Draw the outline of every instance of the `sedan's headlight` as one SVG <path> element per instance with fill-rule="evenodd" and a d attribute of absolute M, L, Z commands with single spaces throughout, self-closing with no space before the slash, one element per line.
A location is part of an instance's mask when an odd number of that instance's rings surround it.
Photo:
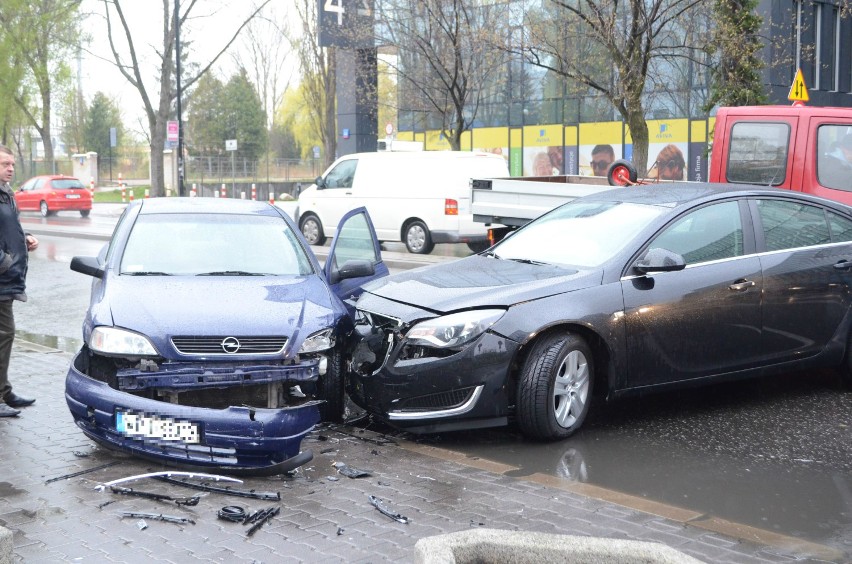
<path fill-rule="evenodd" d="M 131 356 L 158 356 L 157 351 L 146 337 L 138 333 L 114 327 L 98 326 L 92 331 L 88 345 L 91 350 L 105 354 Z"/>
<path fill-rule="evenodd" d="M 501 318 L 506 310 L 491 310 L 475 310 L 453 314 L 421 322 L 412 327 L 406 336 L 408 343 L 413 345 L 443 348 L 452 348 L 461 346 L 475 339 Z"/>
<path fill-rule="evenodd" d="M 305 339 L 299 351 L 299 354 L 318 352 L 332 348 L 334 346 L 333 329 L 329 328 L 313 334 Z"/>

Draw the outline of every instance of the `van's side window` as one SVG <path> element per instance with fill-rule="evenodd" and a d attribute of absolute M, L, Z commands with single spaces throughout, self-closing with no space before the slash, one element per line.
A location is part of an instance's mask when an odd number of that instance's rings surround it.
<path fill-rule="evenodd" d="M 852 126 L 846 125 L 823 125 L 818 128 L 817 143 L 817 175 L 819 183 L 825 187 L 852 192 Z"/>
<path fill-rule="evenodd" d="M 326 188 L 352 188 L 354 177 L 358 162 L 358 159 L 349 159 L 341 162 L 330 171 L 325 178 Z"/>
<path fill-rule="evenodd" d="M 786 123 L 764 123 L 740 122 L 733 125 L 731 130 L 727 172 L 727 182 L 754 184 L 765 186 L 783 184 L 786 175 L 788 143 L 791 127 Z"/>

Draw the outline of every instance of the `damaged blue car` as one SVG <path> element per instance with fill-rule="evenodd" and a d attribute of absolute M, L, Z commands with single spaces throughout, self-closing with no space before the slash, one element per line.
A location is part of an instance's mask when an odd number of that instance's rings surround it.
<path fill-rule="evenodd" d="M 321 420 L 340 420 L 344 410 L 343 347 L 353 325 L 349 301 L 358 296 L 362 283 L 387 275 L 374 229 L 366 209 L 360 208 L 344 215 L 323 268 L 286 212 L 265 202 L 204 198 L 160 198 L 137 201 L 126 208 L 109 243 L 97 257 L 74 257 L 70 269 L 93 277 L 90 305 L 83 324 L 84 345 L 72 361 L 66 380 L 66 400 L 75 422 L 87 436 L 102 445 L 173 466 L 211 469 L 232 474 L 272 475 L 291 470 L 311 460 L 312 452 L 300 450 L 303 437 Z"/>

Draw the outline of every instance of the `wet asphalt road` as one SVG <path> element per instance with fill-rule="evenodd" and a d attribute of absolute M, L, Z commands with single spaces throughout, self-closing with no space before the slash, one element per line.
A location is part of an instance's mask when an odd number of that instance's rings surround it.
<path fill-rule="evenodd" d="M 527 442 L 513 428 L 439 434 L 420 438 L 436 446 L 513 466 L 512 475 L 549 474 L 580 481 L 838 548 L 852 554 L 852 390 L 842 388 L 833 371 L 818 371 L 656 395 L 594 407 L 580 434 L 557 444 Z M 71 256 L 97 254 L 104 241 L 40 235 L 41 247 L 31 255 L 27 304 L 15 304 L 19 337 L 71 352 L 80 347 L 80 327 L 88 302 L 90 279 L 68 269 Z M 73 215 L 44 220 L 36 216 L 24 217 L 24 223 L 61 223 L 87 229 L 109 230 L 116 219 L 95 214 L 86 220 Z M 371 429 L 395 432 L 370 422 Z M 446 252 L 466 254 L 462 249 Z"/>

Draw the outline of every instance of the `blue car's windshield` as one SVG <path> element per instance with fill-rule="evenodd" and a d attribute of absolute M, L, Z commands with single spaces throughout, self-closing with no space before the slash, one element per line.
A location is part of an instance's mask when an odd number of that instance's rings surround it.
<path fill-rule="evenodd" d="M 650 205 L 620 202 L 587 202 L 578 200 L 561 207 L 535 220 L 490 250 L 500 259 L 521 260 L 525 262 L 567 265 L 578 267 L 596 267 L 610 260 L 634 237 L 655 218 L 666 212 L 666 208 Z"/>
<path fill-rule="evenodd" d="M 313 272 L 311 264 L 292 229 L 280 218 L 253 215 L 192 213 L 188 214 L 140 214 L 136 220 L 121 258 L 120 273 L 126 275 L 149 276 L 180 275 L 239 276 L 272 275 L 305 275 Z"/>

